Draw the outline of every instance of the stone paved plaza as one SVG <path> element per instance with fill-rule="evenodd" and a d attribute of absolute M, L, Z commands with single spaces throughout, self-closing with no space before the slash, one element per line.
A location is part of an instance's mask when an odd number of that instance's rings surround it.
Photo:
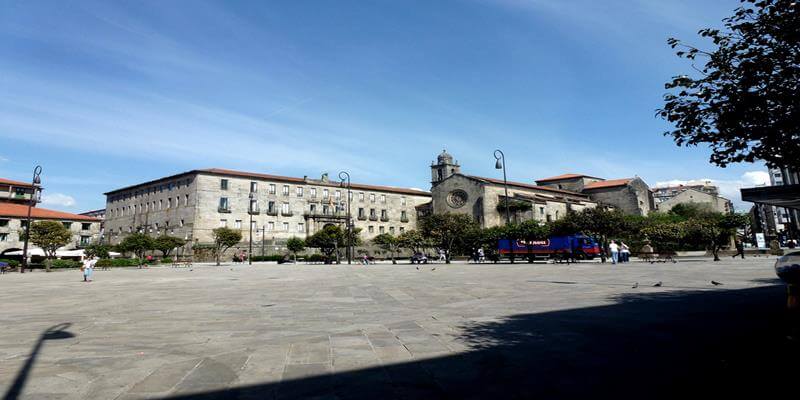
<path fill-rule="evenodd" d="M 574 398 L 592 394 L 604 397 L 669 397 L 686 391 L 741 394 L 757 386 L 766 394 L 788 373 L 783 362 L 798 350 L 792 323 L 784 311 L 785 289 L 774 277 L 772 257 L 718 262 L 700 261 L 650 265 L 636 262 L 622 266 L 594 263 L 563 265 L 546 264 L 422 265 L 419 271 L 414 265 L 238 265 L 96 271 L 94 283 L 82 283 L 79 271 L 0 275 L 0 390 L 10 398 L 43 399 L 235 398 L 248 399 L 277 398 L 371 399 L 404 398 Z"/>

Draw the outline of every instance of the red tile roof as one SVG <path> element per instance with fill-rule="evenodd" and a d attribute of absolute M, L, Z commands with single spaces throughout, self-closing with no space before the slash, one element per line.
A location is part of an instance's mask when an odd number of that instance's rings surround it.
<path fill-rule="evenodd" d="M 32 187 L 31 183 L 26 183 L 24 182 L 11 180 L 3 178 L 0 178 L 0 185 L 8 185 L 17 186 Z"/>
<path fill-rule="evenodd" d="M 551 192 L 558 193 L 575 196 L 586 198 L 587 196 L 583 194 L 576 192 L 566 190 L 558 189 L 546 186 L 539 186 L 525 183 L 508 181 L 508 185 L 511 186 L 521 187 L 525 188 Z M 501 179 L 465 175 L 469 178 L 488 182 L 496 184 L 503 185 L 504 181 Z"/>
<path fill-rule="evenodd" d="M 595 177 L 591 176 L 582 174 L 575 174 L 569 173 L 571 174 L 564 174 L 556 176 L 541 179 L 537 179 L 536 182 L 547 182 L 564 180 L 568 180 L 572 179 L 585 177 L 597 179 L 602 179 Z"/>
<path fill-rule="evenodd" d="M 201 173 L 249 178 L 255 178 L 279 181 L 280 182 L 303 183 L 333 187 L 340 187 L 340 182 L 336 181 L 322 182 L 318 180 L 267 174 L 241 171 L 218 168 L 210 168 L 193 170 L 150 181 L 145 182 L 117 189 L 104 193 L 106 195 L 156 183 L 157 182 L 163 182 L 183 176 Z M 405 194 L 423 196 L 431 196 L 430 192 L 418 189 L 387 186 L 369 185 L 365 184 L 351 183 L 351 189 L 383 191 Z"/>
<path fill-rule="evenodd" d="M 99 222 L 100 219 L 86 216 L 36 207 L 31 207 L 31 219 L 67 220 L 94 222 Z M 0 203 L 0 217 L 27 218 L 28 206 L 26 205 L 9 203 Z"/>
<path fill-rule="evenodd" d="M 613 187 L 620 186 L 624 186 L 628 184 L 634 178 L 625 178 L 621 179 L 616 179 L 594 182 L 584 186 L 584 190 L 591 190 L 595 189 Z"/>

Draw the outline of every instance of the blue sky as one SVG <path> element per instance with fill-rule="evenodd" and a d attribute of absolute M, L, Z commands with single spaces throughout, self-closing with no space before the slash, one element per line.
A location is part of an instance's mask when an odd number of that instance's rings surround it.
<path fill-rule="evenodd" d="M 668 126 L 654 116 L 669 77 L 692 71 L 665 43 L 672 35 L 696 42 L 696 30 L 716 25 L 738 5 L 738 0 L 689 0 L 567 1 L 545 0 L 226 1 L 56 2 L 0 0 L 0 176 L 27 181 L 36 162 L 42 165 L 47 207 L 77 212 L 105 206 L 104 191 L 195 168 L 220 167 L 295 176 L 350 170 L 354 182 L 429 188 L 429 164 L 444 147 L 457 158 L 465 173 L 499 177 L 491 151 L 498 147 L 506 152 L 509 179 L 523 181 L 570 172 L 615 178 L 639 175 L 652 186 L 660 182 L 714 179 L 740 207 L 737 189 L 765 179 L 764 165 L 744 164 L 723 169 L 709 165 L 707 148 L 679 148 L 661 134 Z"/>

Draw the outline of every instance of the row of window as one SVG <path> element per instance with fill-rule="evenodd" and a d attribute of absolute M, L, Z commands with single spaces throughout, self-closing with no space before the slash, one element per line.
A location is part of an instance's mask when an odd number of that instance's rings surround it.
<path fill-rule="evenodd" d="M 150 226 L 149 231 L 152 232 L 155 230 L 157 232 L 163 229 L 170 229 L 170 221 L 166 220 L 163 226 L 157 222 Z M 185 224 L 184 219 L 180 219 L 178 227 L 183 227 Z M 129 234 L 134 232 L 133 226 L 129 226 L 127 230 Z M 136 230 L 137 232 L 148 229 L 146 227 L 144 228 L 137 228 Z M 118 231 L 120 234 L 123 232 L 123 228 L 119 226 Z M 173 229 L 176 225 L 172 225 Z"/>
<path fill-rule="evenodd" d="M 135 191 L 110 197 L 109 202 L 112 203 L 125 200 L 134 199 L 159 193 L 163 193 L 165 190 L 170 191 L 181 188 L 183 186 L 189 186 L 192 181 L 191 177 L 185 179 L 181 179 L 174 182 L 164 183 Z"/>
<path fill-rule="evenodd" d="M 264 231 L 269 232 L 274 232 L 276 228 L 276 223 L 271 221 L 262 226 Z M 305 223 L 300 222 L 295 225 L 295 232 L 300 233 L 305 233 Z M 290 232 L 291 226 L 289 222 L 284 222 L 277 227 L 280 227 L 282 232 Z M 242 220 L 234 220 L 233 229 L 242 229 Z M 252 230 L 257 232 L 262 230 L 262 228 L 259 228 L 256 221 L 251 221 L 251 226 Z M 229 223 L 227 219 L 220 219 L 219 227 L 229 227 Z M 375 226 L 371 225 L 367 227 L 367 232 L 371 234 L 375 233 Z M 379 226 L 377 232 L 381 234 L 386 233 L 386 226 Z M 395 234 L 396 231 L 394 226 L 389 226 L 387 231 L 391 234 Z M 399 233 L 405 232 L 405 227 L 399 227 Z"/>
<path fill-rule="evenodd" d="M 322 204 L 322 215 L 328 215 L 336 213 L 341 213 L 345 211 L 344 205 L 338 204 L 330 205 Z M 229 201 L 228 197 L 221 197 L 219 201 L 219 211 L 224 212 L 230 212 Z M 267 214 L 274 214 L 278 213 L 276 201 L 267 201 Z M 284 201 L 280 206 L 280 212 L 284 215 L 291 215 L 290 203 Z M 259 212 L 258 201 L 254 199 L 250 201 L 249 211 L 254 212 Z M 365 208 L 358 208 L 357 216 L 362 219 L 367 219 Z M 319 210 L 316 204 L 309 204 L 309 212 L 312 214 L 318 214 Z M 388 220 L 388 210 L 382 209 L 380 212 L 380 218 L 383 220 Z M 369 210 L 369 218 L 378 218 L 377 211 L 374 207 Z M 408 220 L 407 211 L 401 210 L 401 220 Z"/>
<path fill-rule="evenodd" d="M 91 236 L 85 235 L 81 235 L 79 241 L 80 245 L 87 245 L 91 243 Z M 8 233 L 0 233 L 0 242 L 6 242 L 9 240 L 10 234 Z"/>
<path fill-rule="evenodd" d="M 8 227 L 10 223 L 10 219 L 0 219 L 0 228 Z M 81 230 L 87 231 L 91 229 L 91 223 L 81 223 Z M 72 229 L 73 222 L 62 221 L 63 226 L 68 229 Z M 20 222 L 21 227 L 24 228 L 26 227 L 27 221 L 22 219 Z"/>
<path fill-rule="evenodd" d="M 374 193 L 369 193 L 369 201 L 374 203 L 379 199 L 381 203 L 386 203 L 386 195 L 384 194 L 377 195 Z M 305 187 L 301 186 L 295 186 L 295 197 L 304 197 L 305 191 Z M 220 190 L 228 190 L 229 186 L 229 182 L 228 179 L 220 179 Z M 277 184 L 268 184 L 268 194 L 272 195 L 276 195 L 277 191 Z M 258 182 L 250 181 L 250 193 L 258 193 Z M 290 196 L 290 185 L 282 185 L 281 192 L 283 196 Z M 317 188 L 312 187 L 308 189 L 310 199 L 311 198 L 317 198 Z M 330 191 L 326 188 L 322 188 L 322 199 L 330 199 Z M 335 200 L 340 200 L 342 196 L 342 190 L 336 190 L 333 192 Z M 366 198 L 365 192 L 358 192 L 357 196 L 359 201 L 364 202 Z M 406 206 L 406 198 L 401 196 L 401 204 Z M 353 200 L 353 193 L 349 192 L 349 200 Z"/>
<path fill-rule="evenodd" d="M 177 196 L 173 198 L 171 197 L 164 199 L 155 200 L 142 203 L 119 207 L 110 209 L 109 213 L 111 217 L 118 217 L 128 215 L 133 215 L 139 212 L 159 211 L 168 209 L 182 205 L 187 207 L 189 204 L 189 194 L 185 194 L 183 197 L 181 203 L 181 197 Z"/>

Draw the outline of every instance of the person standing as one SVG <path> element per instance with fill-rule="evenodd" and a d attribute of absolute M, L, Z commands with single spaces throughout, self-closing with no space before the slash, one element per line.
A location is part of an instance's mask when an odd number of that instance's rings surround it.
<path fill-rule="evenodd" d="M 617 264 L 617 263 L 619 259 L 619 247 L 616 242 L 612 240 L 609 245 L 609 250 L 611 254 L 612 264 Z"/>
<path fill-rule="evenodd" d="M 439 249 L 439 256 L 438 260 L 442 262 L 446 262 L 446 254 L 444 249 Z"/>
<path fill-rule="evenodd" d="M 624 263 L 628 263 L 629 261 L 630 254 L 630 250 L 628 246 L 623 242 L 620 242 L 620 254 L 621 262 Z"/>
<path fill-rule="evenodd" d="M 84 280 L 84 282 L 91 282 L 92 280 L 93 268 L 97 261 L 93 256 L 92 258 L 88 258 L 83 262 L 82 269 Z"/>
<path fill-rule="evenodd" d="M 735 246 L 737 253 L 732 256 L 732 258 L 735 258 L 740 255 L 743 260 L 745 258 L 744 253 L 744 246 L 742 241 L 740 240 L 736 240 L 735 245 Z"/>
<path fill-rule="evenodd" d="M 477 253 L 478 258 L 478 262 L 481 263 L 485 262 L 485 253 L 482 247 L 480 248 L 478 248 Z"/>

